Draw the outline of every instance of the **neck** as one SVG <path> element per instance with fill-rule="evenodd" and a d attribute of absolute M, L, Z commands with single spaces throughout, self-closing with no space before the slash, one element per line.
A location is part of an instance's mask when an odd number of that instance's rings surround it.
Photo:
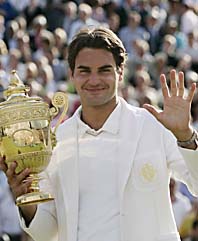
<path fill-rule="evenodd" d="M 96 130 L 98 130 L 102 127 L 109 116 L 113 111 L 117 105 L 118 104 L 118 100 L 117 100 L 101 106 L 94 106 L 84 107 L 82 104 L 82 112 L 81 119 L 92 128 Z"/>

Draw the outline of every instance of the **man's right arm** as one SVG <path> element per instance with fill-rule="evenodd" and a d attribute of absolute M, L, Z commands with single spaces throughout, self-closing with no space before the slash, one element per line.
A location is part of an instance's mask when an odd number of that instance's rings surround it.
<path fill-rule="evenodd" d="M 31 184 L 32 180 L 30 179 L 25 179 L 29 176 L 30 172 L 30 169 L 26 169 L 21 172 L 22 173 L 16 174 L 15 172 L 17 165 L 17 163 L 16 162 L 10 163 L 12 164 L 8 167 L 5 162 L 5 158 L 4 157 L 0 157 L 0 169 L 6 174 L 8 183 L 14 199 L 15 200 L 20 196 L 27 193 L 29 191 Z M 19 209 L 19 211 L 25 222 L 27 226 L 28 227 L 35 215 L 37 210 L 37 205 L 30 205 L 26 206 L 21 206 Z M 25 182 L 23 181 L 26 180 Z"/>
<path fill-rule="evenodd" d="M 30 227 L 29 226 L 36 213 L 37 209 L 37 205 L 29 205 L 27 206 L 23 206 L 19 207 L 19 212 L 21 216 L 24 220 L 26 225 L 26 227 Z"/>

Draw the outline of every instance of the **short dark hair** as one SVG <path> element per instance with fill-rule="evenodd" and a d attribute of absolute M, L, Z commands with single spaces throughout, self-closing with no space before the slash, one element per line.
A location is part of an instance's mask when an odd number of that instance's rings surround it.
<path fill-rule="evenodd" d="M 90 28 L 83 29 L 75 35 L 72 41 L 69 46 L 68 51 L 68 60 L 69 66 L 72 72 L 72 74 L 75 68 L 75 63 L 76 57 L 80 51 L 84 48 L 104 49 L 112 53 L 116 64 L 117 68 L 121 67 L 122 64 L 125 63 L 126 57 L 126 51 L 121 40 L 120 40 L 116 34 L 107 28 L 103 27 L 96 27 L 98 28 L 94 28 L 88 29 Z"/>

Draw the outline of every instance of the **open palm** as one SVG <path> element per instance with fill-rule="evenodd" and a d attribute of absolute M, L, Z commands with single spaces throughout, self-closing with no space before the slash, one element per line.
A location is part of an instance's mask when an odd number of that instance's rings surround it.
<path fill-rule="evenodd" d="M 160 75 L 160 79 L 164 101 L 164 107 L 163 111 L 157 109 L 150 105 L 146 104 L 144 106 L 148 111 L 154 115 L 157 119 L 159 121 L 176 136 L 176 138 L 180 140 L 184 140 L 189 139 L 192 134 L 192 129 L 190 123 L 191 116 L 190 112 L 192 100 L 195 92 L 196 86 L 194 83 L 191 87 L 187 96 L 184 96 L 184 76 L 183 72 L 178 72 L 178 83 L 177 80 L 177 72 L 173 69 L 170 73 L 170 90 L 168 89 L 166 78 L 164 74 Z"/>

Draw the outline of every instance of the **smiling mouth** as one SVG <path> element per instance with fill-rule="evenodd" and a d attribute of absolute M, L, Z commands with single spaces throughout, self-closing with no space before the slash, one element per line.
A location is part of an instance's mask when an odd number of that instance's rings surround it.
<path fill-rule="evenodd" d="M 95 92 L 99 92 L 105 90 L 105 88 L 85 88 L 85 91 L 95 93 Z"/>

